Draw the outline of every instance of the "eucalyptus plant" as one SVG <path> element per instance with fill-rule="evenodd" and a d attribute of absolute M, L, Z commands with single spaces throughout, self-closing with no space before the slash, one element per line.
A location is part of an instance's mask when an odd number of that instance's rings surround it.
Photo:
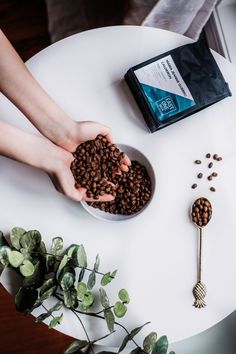
<path fill-rule="evenodd" d="M 116 302 L 111 304 L 105 288 L 107 284 L 111 283 L 116 276 L 117 270 L 104 273 L 99 270 L 100 264 L 100 259 L 98 254 L 92 268 L 88 268 L 87 255 L 83 245 L 72 244 L 64 251 L 63 240 L 60 236 L 52 239 L 52 243 L 49 252 L 42 240 L 40 232 L 36 230 L 27 231 L 19 227 L 15 227 L 11 230 L 9 242 L 0 230 L 0 276 L 6 266 L 12 268 L 21 276 L 22 282 L 15 297 L 16 310 L 28 314 L 35 309 L 41 307 L 43 311 L 34 321 L 39 324 L 46 319 L 50 319 L 48 327 L 53 329 L 63 321 L 63 313 L 56 314 L 64 307 L 70 310 L 77 318 L 85 332 L 86 340 L 74 340 L 64 352 L 64 354 L 74 353 L 83 348 L 91 349 L 93 352 L 93 344 L 114 333 L 117 326 L 124 330 L 125 336 L 116 354 L 122 352 L 130 341 L 134 347 L 130 354 L 166 354 L 168 350 L 168 340 L 166 336 L 158 338 L 156 332 L 152 332 L 144 338 L 143 342 L 140 346 L 134 338 L 149 322 L 130 331 L 123 325 L 118 320 L 126 315 L 130 299 L 127 290 L 121 289 L 118 293 Z M 106 322 L 108 333 L 101 337 L 91 340 L 82 319 L 83 315 L 94 317 Z M 49 298 L 55 299 L 55 303 L 50 309 L 46 308 L 45 303 Z M 97 292 L 99 293 L 98 300 L 100 311 L 94 311 L 94 302 Z M 115 352 L 100 352 L 100 354 L 115 354 Z M 99 281 L 99 287 L 94 287 Z"/>

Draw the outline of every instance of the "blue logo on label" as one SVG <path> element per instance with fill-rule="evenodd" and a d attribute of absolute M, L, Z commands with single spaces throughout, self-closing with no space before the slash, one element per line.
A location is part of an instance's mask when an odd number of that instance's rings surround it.
<path fill-rule="evenodd" d="M 169 96 L 167 96 L 155 102 L 156 105 L 160 112 L 160 113 L 165 114 L 169 114 L 169 113 L 174 111 L 178 109 L 177 108 L 174 103 L 171 97 Z"/>

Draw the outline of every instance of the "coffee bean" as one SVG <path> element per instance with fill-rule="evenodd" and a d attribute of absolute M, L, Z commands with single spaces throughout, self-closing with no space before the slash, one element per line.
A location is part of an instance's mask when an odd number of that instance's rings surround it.
<path fill-rule="evenodd" d="M 202 163 L 201 160 L 195 160 L 195 164 L 201 164 Z"/>
<path fill-rule="evenodd" d="M 212 168 L 213 164 L 211 161 L 208 165 L 208 168 Z"/>
<path fill-rule="evenodd" d="M 214 192 L 217 190 L 213 187 L 210 187 L 210 189 L 213 193 Z"/>
<path fill-rule="evenodd" d="M 218 173 L 214 172 L 212 174 L 213 178 L 214 177 L 218 176 Z"/>
<path fill-rule="evenodd" d="M 206 178 L 211 181 L 213 179 L 212 175 L 211 175 Z"/>
<path fill-rule="evenodd" d="M 214 154 L 213 157 L 214 160 L 217 160 L 218 158 L 218 154 Z"/>
<path fill-rule="evenodd" d="M 217 161 L 221 161 L 223 158 L 222 157 L 218 157 L 217 160 Z"/>
<path fill-rule="evenodd" d="M 193 189 L 197 188 L 197 184 L 196 183 L 192 185 L 192 189 Z"/>
<path fill-rule="evenodd" d="M 198 173 L 197 177 L 200 179 L 203 177 L 203 173 Z"/>
<path fill-rule="evenodd" d="M 211 156 L 210 152 L 209 154 L 208 152 L 206 155 L 206 158 L 210 158 Z"/>

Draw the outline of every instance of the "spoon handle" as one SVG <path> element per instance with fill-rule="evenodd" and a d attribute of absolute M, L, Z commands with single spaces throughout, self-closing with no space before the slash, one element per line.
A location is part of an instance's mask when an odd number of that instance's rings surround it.
<path fill-rule="evenodd" d="M 195 300 L 193 306 L 195 306 L 197 308 L 204 308 L 206 305 L 206 303 L 204 299 L 206 295 L 207 291 L 207 289 L 204 283 L 203 284 L 201 280 L 202 274 L 202 247 L 203 241 L 202 228 L 199 228 L 199 248 L 198 267 L 198 281 L 196 285 L 194 286 L 193 290 L 193 294 L 195 298 Z"/>

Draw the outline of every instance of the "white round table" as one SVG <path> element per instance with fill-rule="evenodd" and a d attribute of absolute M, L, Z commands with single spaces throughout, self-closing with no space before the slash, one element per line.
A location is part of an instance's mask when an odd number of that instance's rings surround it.
<path fill-rule="evenodd" d="M 114 141 L 134 146 L 147 156 L 155 170 L 157 183 L 155 195 L 150 205 L 144 213 L 126 222 L 108 223 L 93 218 L 78 204 L 57 193 L 46 175 L 40 171 L 4 158 L 0 157 L 0 188 L 1 202 L 0 211 L 1 229 L 7 233 L 14 226 L 40 230 L 48 246 L 55 235 L 62 235 L 67 245 L 71 243 L 84 243 L 92 266 L 96 253 L 100 254 L 102 271 L 119 270 L 116 280 L 106 290 L 115 301 L 118 289 L 125 287 L 129 292 L 131 299 L 126 316 L 123 321 L 130 329 L 151 320 L 152 324 L 140 335 L 156 329 L 159 334 L 167 334 L 171 342 L 194 335 L 208 328 L 224 318 L 236 308 L 236 215 L 236 166 L 235 162 L 236 144 L 236 68 L 219 55 L 214 55 L 232 92 L 233 96 L 171 126 L 153 134 L 148 133 L 145 123 L 123 78 L 129 68 L 156 55 L 191 41 L 183 36 L 166 31 L 146 27 L 120 26 L 93 30 L 74 35 L 47 48 L 28 61 L 27 65 L 41 85 L 72 118 L 78 120 L 96 120 L 112 127 Z M 203 278 L 208 288 L 207 307 L 201 311 L 193 307 L 192 289 L 196 282 L 197 231 L 188 218 L 188 210 L 195 198 L 202 195 L 209 198 L 213 205 L 213 218 L 206 230 L 204 239 Z M 198 189 L 192 191 L 191 186 L 199 169 L 193 162 L 196 158 L 203 159 L 207 152 L 223 154 L 223 161 L 216 166 L 220 176 L 215 180 L 216 193 L 210 193 L 208 180 L 202 180 Z M 29 131 L 36 131 L 16 108 L 4 97 L 0 97 L 0 118 Z M 67 312 L 59 330 L 74 337 L 82 338 L 76 319 Z M 94 336 L 106 333 L 106 328 L 97 322 L 88 325 Z M 10 292 L 15 283 L 5 274 L 2 279 L 3 284 Z M 120 345 L 119 335 L 104 342 L 113 345 Z M 201 171 L 206 173 L 208 168 L 204 165 Z"/>

